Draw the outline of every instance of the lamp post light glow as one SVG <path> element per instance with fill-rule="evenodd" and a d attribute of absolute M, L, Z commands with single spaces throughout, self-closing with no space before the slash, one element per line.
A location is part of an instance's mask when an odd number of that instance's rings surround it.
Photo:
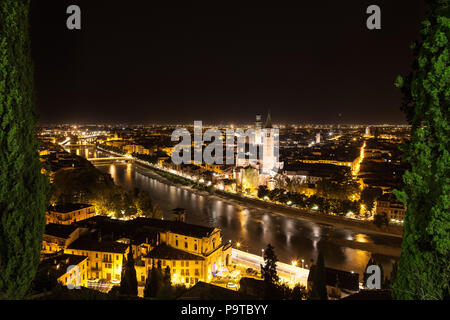
<path fill-rule="evenodd" d="M 290 271 L 290 279 L 292 283 L 295 279 L 296 278 L 292 276 L 295 275 L 295 269 L 291 268 Z M 292 266 L 295 267 L 296 267 L 297 263 L 297 260 L 292 260 L 291 263 Z"/>
<path fill-rule="evenodd" d="M 236 259 L 239 260 L 239 250 L 236 251 L 237 255 L 236 253 Z M 241 244 L 240 243 L 240 242 L 238 242 L 237 241 L 236 246 L 238 250 Z"/>

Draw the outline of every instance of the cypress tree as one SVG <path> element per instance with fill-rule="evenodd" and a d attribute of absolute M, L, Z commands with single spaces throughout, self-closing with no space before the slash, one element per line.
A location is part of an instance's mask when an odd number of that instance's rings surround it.
<path fill-rule="evenodd" d="M 166 266 L 165 270 L 164 271 L 164 275 L 163 280 L 164 284 L 170 287 L 171 285 L 171 271 L 169 266 Z"/>
<path fill-rule="evenodd" d="M 35 135 L 36 116 L 34 110 L 33 68 L 30 52 L 31 47 L 30 42 L 28 17 L 29 11 L 29 0 L 1 0 L 0 5 L 0 164 L 0 297 L 11 299 L 19 299 L 25 296 L 35 275 L 39 260 L 45 223 L 46 194 L 48 190 L 48 184 L 45 177 L 41 173 L 41 166 L 37 151 L 37 141 Z"/>
<path fill-rule="evenodd" d="M 122 277 L 120 285 L 120 291 L 119 289 L 120 294 L 124 295 L 128 295 L 137 296 L 138 294 L 138 285 L 133 255 L 131 243 L 130 244 L 128 255 L 122 271 Z"/>
<path fill-rule="evenodd" d="M 149 269 L 147 275 L 147 277 L 144 290 L 144 297 L 151 297 L 151 282 L 150 284 L 151 278 L 151 269 Z"/>
<path fill-rule="evenodd" d="M 263 278 L 265 282 L 270 284 L 274 284 L 278 283 L 279 279 L 277 272 L 276 262 L 278 261 L 274 251 L 274 247 L 270 244 L 269 243 L 264 251 L 264 258 L 265 264 L 263 267 L 261 264 L 261 273 Z"/>
<path fill-rule="evenodd" d="M 377 263 L 377 264 L 380 269 L 380 275 L 381 285 L 381 289 L 388 289 L 388 281 L 387 277 L 385 277 L 384 269 L 382 264 L 381 263 Z"/>
<path fill-rule="evenodd" d="M 411 74 L 407 78 L 398 77 L 395 85 L 401 89 L 403 96 L 402 108 L 411 127 L 410 139 L 403 147 L 406 161 L 410 166 L 403 176 L 404 186 L 401 191 L 395 191 L 397 198 L 408 206 L 405 217 L 402 250 L 395 282 L 393 286 L 393 297 L 397 299 L 443 299 L 448 292 L 450 279 L 450 216 L 449 208 L 450 182 L 449 107 L 450 96 L 449 39 L 450 25 L 448 0 L 429 1 L 425 20 L 422 24 L 420 40 L 415 42 L 411 47 L 415 57 Z"/>
<path fill-rule="evenodd" d="M 155 267 L 154 262 L 151 270 L 149 283 L 150 291 L 150 297 L 156 297 L 158 292 L 161 287 L 161 283 L 160 279 L 161 279 L 159 272 L 159 268 Z"/>
<path fill-rule="evenodd" d="M 158 269 L 158 273 L 160 278 L 159 287 L 156 294 L 156 298 L 162 300 L 168 300 L 173 299 L 173 290 L 171 284 L 170 267 L 168 266 L 167 265 L 163 272 L 163 270 L 159 268 Z"/>
<path fill-rule="evenodd" d="M 363 276 L 363 285 L 366 286 L 367 286 L 367 280 L 368 278 L 371 274 L 368 273 L 367 270 L 369 266 L 374 265 L 376 264 L 375 260 L 371 257 L 368 262 L 365 269 Z"/>
<path fill-rule="evenodd" d="M 278 260 L 276 254 L 275 256 L 274 247 L 269 243 L 264 251 L 264 256 L 265 266 L 261 265 L 261 274 L 263 278 L 264 282 L 264 289 L 265 287 L 264 298 L 267 299 L 276 299 L 280 297 L 281 291 L 278 285 L 279 279 L 277 272 L 276 264 Z"/>
<path fill-rule="evenodd" d="M 326 278 L 324 258 L 321 251 L 318 256 L 317 263 L 314 268 L 313 281 L 313 285 L 310 297 L 311 300 L 328 300 L 328 297 L 326 287 Z"/>
<path fill-rule="evenodd" d="M 392 289 L 393 284 L 395 281 L 397 274 L 398 267 L 398 263 L 397 261 L 393 263 L 392 268 L 390 275 L 390 278 L 386 281 L 387 288 Z"/>

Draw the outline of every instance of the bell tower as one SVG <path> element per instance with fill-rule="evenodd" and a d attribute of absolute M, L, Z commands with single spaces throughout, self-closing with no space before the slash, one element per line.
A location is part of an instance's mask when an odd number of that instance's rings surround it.
<path fill-rule="evenodd" d="M 265 174 L 269 174 L 271 170 L 275 168 L 276 164 L 276 161 L 274 147 L 274 135 L 270 112 L 269 110 L 266 120 L 263 131 L 263 137 L 262 141 L 263 145 L 262 160 L 262 172 Z"/>

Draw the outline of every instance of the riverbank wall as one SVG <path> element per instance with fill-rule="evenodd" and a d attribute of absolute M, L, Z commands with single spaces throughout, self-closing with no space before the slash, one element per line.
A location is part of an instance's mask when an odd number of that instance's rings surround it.
<path fill-rule="evenodd" d="M 358 220 L 323 214 L 323 213 L 312 210 L 302 209 L 270 202 L 233 193 L 217 190 L 210 192 L 196 189 L 189 186 L 174 182 L 165 176 L 168 175 L 186 180 L 187 179 L 152 166 L 141 162 L 143 161 L 135 161 L 136 165 L 152 170 L 155 178 L 168 184 L 192 191 L 192 192 L 206 196 L 217 196 L 226 200 L 231 201 L 246 206 L 251 206 L 260 209 L 272 211 L 275 214 L 280 214 L 291 217 L 328 225 L 346 228 L 358 231 L 397 237 L 402 237 L 403 231 L 403 226 L 393 225 L 383 226 L 379 228 L 371 221 Z M 99 148 L 103 152 L 118 155 L 114 152 Z M 400 253 L 396 251 L 394 255 L 393 251 L 390 255 L 396 256 Z M 164 175 L 161 174 L 163 171 Z"/>
<path fill-rule="evenodd" d="M 324 214 L 316 211 L 297 208 L 278 204 L 253 198 L 251 198 L 227 192 L 216 190 L 215 193 L 219 196 L 233 199 L 239 202 L 257 207 L 261 209 L 269 210 L 286 215 L 291 217 L 295 217 L 320 223 L 332 225 L 380 234 L 392 236 L 401 237 L 403 232 L 403 227 L 395 225 L 384 226 L 381 228 L 377 227 L 373 222 L 339 217 Z"/>

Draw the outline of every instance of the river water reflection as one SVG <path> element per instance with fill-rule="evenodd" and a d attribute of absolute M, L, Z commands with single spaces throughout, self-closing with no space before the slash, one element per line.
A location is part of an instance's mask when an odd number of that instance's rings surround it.
<path fill-rule="evenodd" d="M 348 229 L 321 224 L 275 214 L 268 211 L 246 207 L 213 196 L 201 195 L 186 189 L 164 183 L 155 178 L 152 170 L 132 164 L 115 163 L 106 165 L 97 165 L 99 169 L 110 174 L 116 183 L 128 189 L 137 188 L 149 192 L 155 202 L 162 210 L 166 219 L 170 219 L 171 209 L 181 207 L 187 210 L 187 222 L 191 223 L 218 227 L 222 229 L 224 240 L 240 241 L 241 245 L 240 249 L 255 254 L 261 254 L 261 250 L 269 243 L 273 245 L 279 260 L 288 263 L 295 259 L 300 263 L 303 258 L 305 264 L 309 264 L 311 259 L 315 259 L 320 249 L 324 254 L 327 267 L 357 272 L 361 275 L 371 254 L 367 251 L 352 248 L 348 243 L 356 242 L 396 247 L 400 247 L 401 242 L 399 238 L 361 232 Z M 392 262 L 394 258 L 378 254 L 374 257 L 383 263 L 386 274 L 390 271 Z"/>
<path fill-rule="evenodd" d="M 186 218 L 187 222 L 197 224 L 217 227 L 221 229 L 224 241 L 232 240 L 234 242 L 239 241 L 241 245 L 240 249 L 255 254 L 262 254 L 261 250 L 269 243 L 275 247 L 275 251 L 280 261 L 288 263 L 296 259 L 300 265 L 303 258 L 305 265 L 310 263 L 310 259 L 316 259 L 319 250 L 324 253 L 326 266 L 338 269 L 357 272 L 361 275 L 371 255 L 370 244 L 399 248 L 401 244 L 401 238 L 356 231 L 284 216 L 265 210 L 256 209 L 232 203 L 214 196 L 204 195 L 159 181 L 151 170 L 137 165 L 117 162 L 111 162 L 107 164 L 96 164 L 97 168 L 111 175 L 116 184 L 130 190 L 136 187 L 149 193 L 155 202 L 162 210 L 166 219 L 170 219 L 171 210 L 177 207 L 181 207 L 187 210 Z M 390 273 L 392 263 L 396 258 L 385 255 L 374 254 L 375 259 L 382 263 L 386 274 Z M 85 157 L 103 157 L 108 156 L 101 152 L 97 152 L 91 148 L 85 149 L 73 149 L 69 151 Z M 354 249 L 353 243 L 365 243 L 369 245 L 367 250 Z"/>

